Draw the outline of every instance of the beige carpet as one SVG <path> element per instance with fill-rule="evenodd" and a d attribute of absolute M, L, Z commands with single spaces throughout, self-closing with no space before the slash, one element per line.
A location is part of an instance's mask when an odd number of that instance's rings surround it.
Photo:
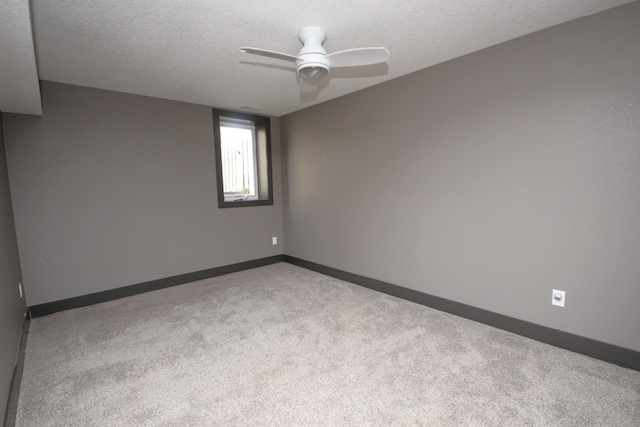
<path fill-rule="evenodd" d="M 509 426 L 523 425 L 558 426 L 640 426 L 640 372 L 629 370 L 366 289 L 285 263 L 281 263 L 39 318 L 31 322 L 17 417 L 17 426 L 302 426 L 306 425 Z"/>

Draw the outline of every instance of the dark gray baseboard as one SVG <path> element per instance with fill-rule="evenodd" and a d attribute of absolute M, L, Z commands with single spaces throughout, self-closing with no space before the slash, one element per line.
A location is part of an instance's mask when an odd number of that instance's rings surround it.
<path fill-rule="evenodd" d="M 34 318 L 52 314 L 56 312 L 86 306 L 217 276 L 272 264 L 283 261 L 295 265 L 390 295 L 472 320 L 542 342 L 624 367 L 640 371 L 640 352 L 525 321 L 424 293 L 418 291 L 326 266 L 287 255 L 278 255 L 270 257 L 263 258 L 171 277 L 123 287 L 91 294 L 29 307 L 30 316 Z"/>
<path fill-rule="evenodd" d="M 18 350 L 18 355 L 11 382 L 4 414 L 3 427 L 11 427 L 15 426 L 17 418 L 17 413 L 18 401 L 24 366 L 26 347 L 26 342 L 30 324 L 30 319 L 25 312 Z"/>
<path fill-rule="evenodd" d="M 62 300 L 31 306 L 29 308 L 31 318 L 35 318 L 66 310 L 87 306 L 147 292 L 231 273 L 272 264 L 283 261 L 283 254 L 269 257 L 223 266 L 141 283 L 90 294 Z"/>
<path fill-rule="evenodd" d="M 548 344 L 624 367 L 640 371 L 640 352 L 569 333 L 496 313 L 388 283 L 333 268 L 284 254 L 283 258 L 285 262 L 387 294 L 501 329 Z"/>

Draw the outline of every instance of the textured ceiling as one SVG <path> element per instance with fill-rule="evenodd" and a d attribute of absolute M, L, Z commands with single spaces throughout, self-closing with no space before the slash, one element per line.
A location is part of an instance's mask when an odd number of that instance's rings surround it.
<path fill-rule="evenodd" d="M 42 115 L 42 110 L 31 26 L 28 0 L 3 0 L 0 4 L 0 111 L 28 114 Z"/>
<path fill-rule="evenodd" d="M 293 0 L 273 0 L 268 2 L 203 0 L 31 0 L 38 74 L 40 79 L 183 101 L 237 110 L 247 106 L 260 107 L 263 114 L 279 116 L 529 33 L 629 2 L 625 0 L 406 0 L 395 2 L 384 0 L 324 0 L 320 2 L 301 2 Z M 292 63 L 240 53 L 238 47 L 249 46 L 297 54 L 301 46 L 297 38 L 298 30 L 309 25 L 323 26 L 329 36 L 324 46 L 329 53 L 357 47 L 386 46 L 392 54 L 389 63 L 382 66 L 335 70 L 312 92 L 301 91 Z M 3 0 L 4 3 L 26 3 L 26 0 Z"/>

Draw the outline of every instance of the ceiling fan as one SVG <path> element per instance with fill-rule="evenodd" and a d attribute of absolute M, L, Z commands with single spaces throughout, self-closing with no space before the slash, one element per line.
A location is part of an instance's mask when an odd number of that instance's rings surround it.
<path fill-rule="evenodd" d="M 350 49 L 328 54 L 322 46 L 326 40 L 326 32 L 322 27 L 310 26 L 302 29 L 299 33 L 299 39 L 303 46 L 297 56 L 258 48 L 246 47 L 239 48 L 241 52 L 288 61 L 296 63 L 296 71 L 303 79 L 318 80 L 327 75 L 331 68 L 342 67 L 354 67 L 370 65 L 386 62 L 389 58 L 389 51 L 383 47 L 374 47 Z"/>

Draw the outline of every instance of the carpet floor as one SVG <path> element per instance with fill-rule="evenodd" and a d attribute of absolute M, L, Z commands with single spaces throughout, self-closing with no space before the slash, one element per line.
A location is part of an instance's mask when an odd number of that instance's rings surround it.
<path fill-rule="evenodd" d="M 33 319 L 30 326 L 17 413 L 16 426 L 303 426 L 310 425 L 405 426 L 640 426 L 640 373 L 564 350 L 364 288 L 285 263 L 280 263 Z"/>

